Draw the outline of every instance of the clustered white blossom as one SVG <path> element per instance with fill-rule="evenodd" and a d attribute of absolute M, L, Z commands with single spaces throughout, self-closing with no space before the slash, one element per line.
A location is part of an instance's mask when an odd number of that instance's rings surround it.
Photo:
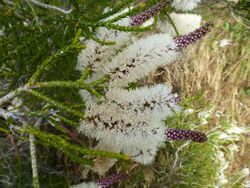
<path fill-rule="evenodd" d="M 92 68 L 92 71 L 96 72 L 97 70 L 101 70 L 102 67 L 115 55 L 116 55 L 117 51 L 122 48 L 130 42 L 131 38 L 131 33 L 129 32 L 124 32 L 113 30 L 109 30 L 105 28 L 101 28 L 97 31 L 96 36 L 98 38 L 100 38 L 105 41 L 115 41 L 115 45 L 107 46 L 98 43 L 93 40 L 89 40 L 85 41 L 87 48 L 83 50 L 82 51 L 78 56 L 78 62 L 76 68 L 77 70 L 81 71 L 85 68 L 88 67 Z M 129 19 L 124 19 L 119 22 L 119 23 L 123 25 L 127 25 L 129 23 Z"/>
<path fill-rule="evenodd" d="M 178 96 L 171 91 L 171 87 L 163 84 L 159 84 L 154 86 L 146 86 L 135 89 L 127 89 L 131 83 L 135 83 L 141 80 L 158 68 L 167 65 L 176 61 L 180 55 L 181 49 L 203 37 L 207 32 L 206 28 L 200 28 L 201 17 L 193 14 L 179 14 L 172 12 L 170 16 L 180 34 L 183 35 L 181 39 L 176 38 L 169 20 L 160 20 L 156 27 L 160 28 L 160 33 L 155 33 L 148 36 L 132 36 L 132 34 L 127 32 L 108 30 L 105 28 L 100 28 L 95 35 L 102 40 L 107 41 L 115 41 L 117 44 L 110 46 L 104 46 L 92 40 L 85 41 L 87 48 L 82 51 L 78 57 L 78 63 L 76 69 L 82 71 L 86 68 L 91 68 L 92 73 L 87 82 L 95 81 L 105 75 L 109 76 L 109 82 L 107 86 L 107 90 L 102 103 L 98 103 L 94 100 L 90 99 L 85 90 L 79 92 L 86 101 L 86 110 L 79 131 L 92 138 L 96 138 L 99 142 L 95 148 L 117 152 L 121 152 L 129 156 L 135 161 L 142 164 L 150 164 L 154 159 L 157 152 L 158 148 L 164 145 L 164 141 L 173 139 L 180 140 L 192 139 L 195 141 L 202 142 L 206 140 L 203 134 L 193 131 L 180 130 L 176 133 L 174 129 L 168 130 L 163 120 L 181 109 L 177 101 Z M 163 10 L 169 1 L 164 0 L 159 3 L 150 9 L 138 15 L 131 18 L 125 18 L 116 23 L 123 26 L 137 26 L 148 20 L 152 23 L 151 19 L 158 11 Z M 177 10 L 190 10 L 196 7 L 199 0 L 185 1 L 174 0 L 172 6 Z M 105 161 L 107 169 L 99 169 L 97 170 L 101 175 L 117 161 L 114 159 Z M 182 42 L 186 42 L 181 47 Z M 96 166 L 99 159 L 97 157 Z"/>
<path fill-rule="evenodd" d="M 118 88 L 112 89 L 106 93 L 106 101 L 101 104 L 92 103 L 88 104 L 85 113 L 85 118 L 82 123 L 80 130 L 90 137 L 98 138 L 102 142 L 106 143 L 106 145 L 116 145 L 116 147 L 120 147 L 120 150 L 134 158 L 134 160 L 143 164 L 151 163 L 157 151 L 157 148 L 163 144 L 165 140 L 165 134 L 166 128 L 162 120 L 176 112 L 181 108 L 176 104 L 174 95 L 171 92 L 171 88 L 164 85 L 157 85 L 152 87 L 146 87 L 129 91 Z"/>
<path fill-rule="evenodd" d="M 174 23 L 177 30 L 180 35 L 185 35 L 193 31 L 201 26 L 201 17 L 200 15 L 192 14 L 186 14 L 188 13 L 183 14 L 173 12 L 169 14 L 169 16 L 172 20 Z M 163 17 L 165 18 L 164 20 L 160 20 L 158 24 L 157 25 L 158 30 L 162 32 L 166 32 L 172 35 L 172 36 L 176 36 L 176 33 L 171 23 L 164 21 L 168 18 Z"/>
<path fill-rule="evenodd" d="M 190 11 L 197 7 L 201 0 L 174 0 L 172 4 L 172 8 L 173 7 L 177 10 L 186 11 Z"/>
<path fill-rule="evenodd" d="M 135 82 L 147 76 L 151 72 L 157 69 L 158 67 L 166 65 L 175 61 L 179 54 L 176 50 L 176 45 L 173 39 L 166 33 L 163 34 L 155 34 L 155 35 L 140 39 L 133 44 L 128 47 L 121 53 L 114 57 L 104 70 L 106 74 L 109 74 L 111 78 L 111 82 L 110 83 L 111 87 L 123 87 L 127 86 L 130 82 Z"/>

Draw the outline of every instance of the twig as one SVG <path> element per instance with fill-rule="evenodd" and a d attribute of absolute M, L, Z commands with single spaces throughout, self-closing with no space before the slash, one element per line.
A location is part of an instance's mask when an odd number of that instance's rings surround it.
<path fill-rule="evenodd" d="M 37 168 L 36 150 L 35 143 L 35 139 L 34 135 L 30 134 L 29 135 L 30 148 L 31 162 L 32 171 L 33 187 L 35 188 L 39 188 L 40 186 L 39 187 L 39 182 Z"/>
<path fill-rule="evenodd" d="M 30 0 L 26 0 L 26 1 L 32 12 L 37 23 L 38 29 L 39 27 L 40 32 L 42 32 L 42 29 L 40 25 L 38 17 L 34 8 L 29 1 Z"/>
<path fill-rule="evenodd" d="M 14 5 L 15 3 L 11 1 L 7 0 L 3 0 L 3 2 L 9 5 Z"/>
<path fill-rule="evenodd" d="M 109 78 L 106 76 L 92 83 L 88 84 L 84 83 L 83 79 L 88 77 L 86 76 L 88 76 L 90 72 L 87 70 L 85 74 L 83 74 L 81 78 L 79 80 L 73 81 L 59 81 L 39 82 L 34 83 L 36 84 L 30 85 L 29 84 L 29 83 L 24 86 L 18 88 L 13 91 L 10 92 L 1 98 L 0 99 L 0 106 L 9 101 L 22 92 L 28 92 L 32 93 L 33 89 L 43 88 L 58 87 L 66 87 L 71 88 L 84 89 L 91 93 L 93 95 L 97 97 L 97 98 L 101 98 L 102 96 L 101 94 L 94 89 L 94 87 L 104 83 L 105 82 L 107 82 Z"/>
<path fill-rule="evenodd" d="M 189 141 L 185 143 L 178 148 L 175 153 L 175 158 L 174 162 L 172 166 L 172 169 L 170 174 L 174 174 L 173 173 L 176 167 L 177 163 L 179 159 L 179 155 L 178 155 L 181 150 L 190 144 L 190 141 Z"/>
<path fill-rule="evenodd" d="M 20 119 L 20 118 L 12 113 L 5 110 L 1 108 L 0 109 L 0 117 L 2 117 L 6 120 L 11 119 L 15 121 L 21 120 Z"/>
<path fill-rule="evenodd" d="M 20 87 L 4 96 L 5 97 L 0 98 L 0 106 L 5 103 L 9 101 L 15 97 L 17 95 L 23 91 L 27 90 L 28 89 L 27 86 L 24 86 Z"/>
<path fill-rule="evenodd" d="M 231 11 L 231 14 L 235 21 L 239 23 L 241 25 L 247 28 L 248 29 L 250 29 L 250 27 L 242 22 L 243 21 L 238 18 L 236 17 L 238 16 L 236 16 L 234 11 Z"/>
<path fill-rule="evenodd" d="M 27 84 L 29 86 L 34 84 L 41 76 L 41 75 L 45 70 L 48 71 L 57 61 L 68 53 L 72 52 L 73 51 L 85 48 L 86 47 L 82 44 L 81 44 L 79 39 L 81 35 L 81 29 L 79 29 L 76 33 L 71 43 L 60 49 L 52 55 L 50 56 L 41 63 L 37 68 L 33 74 L 30 78 Z"/>
<path fill-rule="evenodd" d="M 28 92 L 39 98 L 48 103 L 52 105 L 57 107 L 58 108 L 62 110 L 70 113 L 78 117 L 83 117 L 83 113 L 73 109 L 70 107 L 66 106 L 66 105 L 54 100 L 49 97 L 42 94 L 34 90 L 29 90 Z"/>
<path fill-rule="evenodd" d="M 34 4 L 35 4 L 43 8 L 48 9 L 56 10 L 65 14 L 67 14 L 71 13 L 72 9 L 71 7 L 69 10 L 65 10 L 56 6 L 50 5 L 40 2 L 36 0 L 28 0 L 31 2 Z"/>
<path fill-rule="evenodd" d="M 167 12 L 166 15 L 169 20 L 169 21 L 173 28 L 178 38 L 179 35 L 180 37 L 180 35 L 175 24 L 173 20 Z"/>
<path fill-rule="evenodd" d="M 40 187 L 39 182 L 38 170 L 37 166 L 36 151 L 35 140 L 35 136 L 31 134 L 29 134 L 30 151 L 31 159 L 32 175 L 33 182 L 33 186 L 34 188 L 38 188 Z M 41 123 L 42 119 L 43 118 L 40 118 L 35 122 L 34 127 L 39 127 Z"/>

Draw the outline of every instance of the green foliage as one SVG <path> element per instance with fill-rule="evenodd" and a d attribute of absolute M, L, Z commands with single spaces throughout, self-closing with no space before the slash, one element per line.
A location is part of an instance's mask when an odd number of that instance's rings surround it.
<path fill-rule="evenodd" d="M 243 21 L 243 23 L 245 23 L 249 28 L 250 24 L 250 4 L 249 0 L 240 0 L 236 3 L 232 3 L 228 2 L 229 5 L 235 14 L 239 15 Z"/>
<path fill-rule="evenodd" d="M 180 178 L 182 183 L 177 187 L 181 187 L 185 188 L 189 187 L 196 188 L 200 187 L 200 185 L 214 185 L 216 180 L 216 178 L 215 180 L 218 165 L 214 160 L 214 156 L 212 155 L 216 152 L 215 151 L 214 147 L 209 144 L 199 145 L 201 144 L 191 144 L 189 147 L 185 148 L 185 150 L 181 153 L 179 157 L 182 158 L 180 172 L 181 173 Z"/>
<path fill-rule="evenodd" d="M 0 165 L 0 187 L 4 187 L 8 188 L 15 187 L 28 187 L 32 184 L 31 171 L 29 157 L 26 153 L 28 153 L 28 149 L 27 144 L 21 141 L 19 141 L 11 140 L 14 138 L 13 135 L 7 134 L 2 134 L 0 131 L 0 152 L 1 156 Z M 23 147 L 21 148 L 25 150 L 22 153 L 18 150 L 22 143 Z"/>
<path fill-rule="evenodd" d="M 81 117 L 83 116 L 83 114 L 59 102 L 55 101 L 52 99 L 36 91 L 32 90 L 28 91 L 35 96 L 45 101 L 49 104 L 51 104 L 51 105 L 56 107 L 60 109 L 70 113 L 76 116 Z"/>
<path fill-rule="evenodd" d="M 193 188 L 197 188 L 202 186 L 215 185 L 215 179 L 218 166 L 214 160 L 215 150 L 214 146 L 212 144 L 212 140 L 209 138 L 208 142 L 204 144 L 194 143 L 186 144 L 182 142 L 177 143 L 173 143 L 173 147 L 168 144 L 168 150 L 170 157 L 169 156 L 170 163 L 176 163 L 175 169 L 171 170 L 173 171 L 172 177 L 173 176 L 177 179 L 169 184 L 170 187 L 186 188 L 190 187 Z M 201 119 L 197 118 L 197 114 L 204 109 L 198 109 L 194 107 L 201 106 L 209 108 L 209 104 L 207 102 L 204 98 L 202 93 L 198 93 L 197 95 L 182 100 L 182 106 L 186 109 L 195 109 L 193 113 L 188 114 L 182 113 L 175 116 L 166 120 L 166 125 L 169 127 L 177 127 L 183 129 L 192 129 L 204 131 L 209 128 L 205 125 L 201 127 Z M 169 151 L 170 147 L 172 149 Z"/>
<path fill-rule="evenodd" d="M 82 158 L 79 156 L 89 155 L 94 157 L 98 156 L 102 157 L 115 158 L 119 159 L 128 160 L 129 158 L 130 157 L 124 155 L 110 152 L 93 149 L 88 149 L 78 145 L 69 142 L 67 137 L 53 134 L 51 133 L 41 131 L 30 126 L 28 127 L 23 129 L 20 131 L 25 132 L 31 134 L 37 137 L 37 139 L 41 141 L 39 143 L 49 146 L 52 146 L 60 150 L 64 151 L 66 155 L 67 155 L 75 161 L 84 164 L 92 164 L 92 160 Z M 77 156 L 79 157 L 77 159 L 76 155 Z"/>
<path fill-rule="evenodd" d="M 23 98 L 23 104 L 17 108 L 17 110 L 25 108 L 30 110 L 24 113 L 20 110 L 21 121 L 30 122 L 37 118 L 43 118 L 47 122 L 40 125 L 40 130 L 31 126 L 20 129 L 13 129 L 19 140 L 25 139 L 24 135 L 31 134 L 35 136 L 39 152 L 46 156 L 47 161 L 56 156 L 52 153 L 43 150 L 44 146 L 48 147 L 56 148 L 56 151 L 61 152 L 74 163 L 78 163 L 82 165 L 91 165 L 96 157 L 100 157 L 115 158 L 123 160 L 129 160 L 127 156 L 121 154 L 90 149 L 91 145 L 77 144 L 72 142 L 69 132 L 78 127 L 80 119 L 84 117 L 84 103 L 81 99 L 78 93 L 78 89 L 84 89 L 98 98 L 102 98 L 105 87 L 102 85 L 108 81 L 108 76 L 89 84 L 85 84 L 84 81 L 91 73 L 87 68 L 82 74 L 75 70 L 76 58 L 79 52 L 85 48 L 79 37 L 84 37 L 84 40 L 91 39 L 103 45 L 113 45 L 116 41 L 103 41 L 95 36 L 96 30 L 101 27 L 129 32 L 141 32 L 150 29 L 149 27 L 144 28 L 140 27 L 123 27 L 116 24 L 115 22 L 127 16 L 131 16 L 142 10 L 150 5 L 150 1 L 122 15 L 115 17 L 107 22 L 102 20 L 124 9 L 133 2 L 136 7 L 137 2 L 131 0 L 111 2 L 107 0 L 97 1 L 93 0 L 83 1 L 62 1 L 54 0 L 49 2 L 51 5 L 61 7 L 66 10 L 73 9 L 69 14 L 65 14 L 59 11 L 44 8 L 27 1 L 0 1 L 0 28 L 4 33 L 0 38 L 0 80 L 8 83 L 1 88 L 0 97 L 10 93 L 9 100 L 17 96 Z M 9 126 L 16 124 L 14 118 L 10 118 L 8 122 L 0 118 L 1 132 L 9 134 Z M 48 178 L 57 179 L 53 176 L 42 172 L 39 180 L 42 185 L 46 185 Z M 9 101 L 7 100 L 2 102 L 1 107 L 6 108 L 9 106 Z M 68 181 L 62 177 L 62 182 L 57 186 L 60 187 Z M 112 7 L 111 11 L 103 13 L 106 7 Z M 53 167 L 57 165 L 58 161 L 54 161 Z M 21 90 L 17 90 L 20 86 L 24 86 Z M 24 185 L 20 180 L 19 186 Z M 22 164 L 22 159 L 18 161 Z M 31 183 L 27 181 L 27 184 L 31 185 Z M 56 181 L 51 180 L 51 183 Z"/>

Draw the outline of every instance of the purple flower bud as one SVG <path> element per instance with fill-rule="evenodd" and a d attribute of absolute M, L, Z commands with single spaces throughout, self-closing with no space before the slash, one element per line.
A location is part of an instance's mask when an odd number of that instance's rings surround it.
<path fill-rule="evenodd" d="M 145 21 L 149 19 L 159 12 L 163 10 L 165 8 L 169 1 L 168 0 L 164 0 L 155 5 L 143 12 L 137 15 L 132 17 L 131 20 L 131 21 L 130 25 L 133 26 L 138 26 L 145 22 Z"/>
<path fill-rule="evenodd" d="M 210 29 L 212 26 L 212 24 L 210 23 L 206 23 L 205 25 L 195 30 L 194 31 L 189 33 L 189 34 L 173 38 L 175 39 L 175 43 L 177 44 L 177 47 L 180 51 L 180 49 L 185 48 L 189 45 L 196 42 L 200 39 L 204 37 L 210 30 Z"/>
<path fill-rule="evenodd" d="M 186 140 L 191 140 L 195 142 L 199 142 L 199 143 L 207 141 L 207 138 L 205 134 L 197 131 L 187 130 L 183 130 L 168 128 L 166 131 L 166 139 L 169 140 L 173 140 L 177 141 L 182 140 L 188 141 Z"/>
<path fill-rule="evenodd" d="M 109 187 L 110 186 L 121 181 L 127 180 L 129 177 L 129 175 L 127 174 L 114 174 L 112 175 L 107 177 L 99 180 L 98 179 L 97 184 L 103 188 Z"/>

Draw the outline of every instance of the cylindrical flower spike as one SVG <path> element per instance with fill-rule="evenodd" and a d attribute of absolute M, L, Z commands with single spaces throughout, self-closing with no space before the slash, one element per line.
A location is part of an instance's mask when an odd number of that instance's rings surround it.
<path fill-rule="evenodd" d="M 212 24 L 210 23 L 206 23 L 205 25 L 197 29 L 192 32 L 189 33 L 189 34 L 178 37 L 175 38 L 175 42 L 179 50 L 183 48 L 185 48 L 189 45 L 196 42 L 200 39 L 204 37 L 210 30 L 210 29 L 212 26 Z"/>
<path fill-rule="evenodd" d="M 199 142 L 199 143 L 207 141 L 207 138 L 205 134 L 197 131 L 187 130 L 182 130 L 170 128 L 169 127 L 166 131 L 166 139 L 169 140 L 177 141 L 181 140 L 188 141 L 186 140 L 191 140 L 195 142 Z"/>
<path fill-rule="evenodd" d="M 197 7 L 198 3 L 200 3 L 201 0 L 173 0 L 172 5 L 172 7 L 176 9 L 177 10 L 186 11 L 190 11 Z"/>
<path fill-rule="evenodd" d="M 132 17 L 131 20 L 131 21 L 130 25 L 134 26 L 138 26 L 145 22 L 145 21 L 149 19 L 159 12 L 163 10 L 169 2 L 169 0 L 164 0 L 162 1 L 157 4 L 153 6 L 147 10 L 137 15 Z"/>
<path fill-rule="evenodd" d="M 174 40 L 171 36 L 166 33 L 162 34 L 157 34 L 144 38 L 138 40 L 111 59 L 111 61 L 102 71 L 106 74 L 110 74 L 110 88 L 122 88 L 128 86 L 129 83 L 137 81 L 147 76 L 150 72 L 154 71 L 159 67 L 172 63 L 178 58 L 179 54 L 177 46 Z"/>
<path fill-rule="evenodd" d="M 106 177 L 97 181 L 96 183 L 103 188 L 105 188 L 110 186 L 121 181 L 124 181 L 128 179 L 129 177 L 129 175 L 127 174 L 113 174 L 113 175 Z"/>
<path fill-rule="evenodd" d="M 118 151 L 120 146 L 120 151 L 129 156 L 135 161 L 145 165 L 149 164 L 153 161 L 158 149 L 159 148 L 164 145 L 166 127 L 162 121 L 167 117 L 172 116 L 174 112 L 180 111 L 179 105 L 175 101 L 177 96 L 171 93 L 171 87 L 160 84 L 152 87 L 144 87 L 132 90 L 127 90 L 115 88 L 107 92 L 105 97 L 106 101 L 101 104 L 97 104 L 94 102 L 86 103 L 85 117 L 80 126 L 79 131 L 90 137 L 97 138 L 102 145 L 107 146 L 107 151 L 111 147 Z M 105 150 L 105 147 L 101 149 Z"/>
<path fill-rule="evenodd" d="M 166 32 L 174 36 L 177 36 L 177 30 L 179 35 L 186 35 L 191 32 L 192 32 L 196 29 L 201 27 L 201 21 L 202 19 L 200 15 L 195 14 L 185 13 L 186 14 L 173 12 L 169 14 L 169 18 L 167 20 L 167 17 L 163 17 L 163 19 L 159 19 L 159 20 L 156 25 L 157 30 L 164 33 Z M 171 25 L 171 21 L 173 22 Z M 175 25 L 175 29 L 174 27 Z"/>

